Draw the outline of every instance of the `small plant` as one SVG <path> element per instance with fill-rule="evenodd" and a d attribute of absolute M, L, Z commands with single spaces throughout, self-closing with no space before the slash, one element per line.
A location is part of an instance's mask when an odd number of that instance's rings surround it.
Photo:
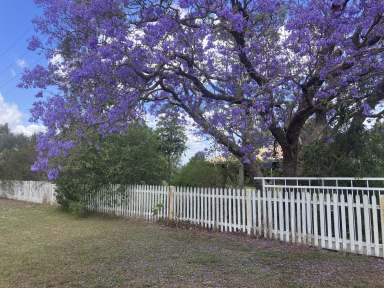
<path fill-rule="evenodd" d="M 157 216 L 161 213 L 160 212 L 164 207 L 165 206 L 161 203 L 159 203 L 152 209 L 151 213 L 152 211 L 153 216 Z"/>

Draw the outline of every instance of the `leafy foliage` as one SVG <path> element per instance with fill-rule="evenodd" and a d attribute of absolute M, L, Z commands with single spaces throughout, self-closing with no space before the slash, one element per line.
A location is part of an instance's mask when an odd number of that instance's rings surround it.
<path fill-rule="evenodd" d="M 384 173 L 384 131 L 382 125 L 377 125 L 371 130 L 366 130 L 362 127 L 355 129 L 348 130 L 344 133 L 335 135 L 335 139 L 329 143 L 319 142 L 306 147 L 304 151 L 304 172 L 306 176 L 315 176 L 364 177 L 382 177 Z"/>
<path fill-rule="evenodd" d="M 185 129 L 178 121 L 178 114 L 172 113 L 160 116 L 159 120 L 157 124 L 156 132 L 159 138 L 160 144 L 160 148 L 161 152 L 167 160 L 168 182 L 170 182 L 173 175 L 182 155 L 186 149 L 186 143 L 187 139 L 185 133 Z"/>
<path fill-rule="evenodd" d="M 209 164 L 205 159 L 204 155 L 200 152 L 190 159 L 190 161 L 183 167 L 181 169 L 178 174 L 177 173 L 172 181 L 174 185 L 183 186 L 213 187 L 222 187 L 224 182 L 223 176 L 219 172 L 216 168 Z"/>
<path fill-rule="evenodd" d="M 10 132 L 7 125 L 0 125 L 0 180 L 41 180 L 46 179 L 45 175 L 42 173 L 31 172 L 31 167 L 36 158 L 35 143 L 36 145 L 36 136 L 29 138 L 22 135 L 15 135 Z"/>
<path fill-rule="evenodd" d="M 180 169 L 173 178 L 172 184 L 179 186 L 213 187 L 239 187 L 239 174 L 240 162 L 228 160 L 223 163 L 213 163 L 205 159 L 204 153 L 199 152 L 191 158 L 187 164 Z M 245 186 L 252 182 L 250 177 L 245 177 Z"/>
<path fill-rule="evenodd" d="M 62 166 L 62 172 L 57 180 L 58 192 L 58 202 L 65 208 L 69 209 L 72 202 L 79 203 L 84 195 L 88 193 L 94 193 L 99 188 L 107 184 L 136 184 L 140 183 L 151 184 L 161 184 L 166 176 L 166 160 L 160 152 L 160 145 L 155 131 L 140 123 L 130 124 L 130 126 L 126 133 L 117 135 L 111 135 L 102 139 L 98 139 L 93 135 L 88 143 L 77 147 L 69 157 L 64 157 L 59 160 Z"/>

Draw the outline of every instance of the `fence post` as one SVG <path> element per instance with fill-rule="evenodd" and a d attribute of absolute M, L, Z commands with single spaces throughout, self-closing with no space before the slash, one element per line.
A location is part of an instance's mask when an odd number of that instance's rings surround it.
<path fill-rule="evenodd" d="M 251 235 L 252 225 L 252 189 L 246 188 L 245 191 L 246 203 L 247 221 L 247 229 L 248 235 Z"/>
<path fill-rule="evenodd" d="M 169 219 L 173 220 L 174 218 L 174 198 L 175 186 L 169 186 L 168 195 L 168 203 Z"/>
<path fill-rule="evenodd" d="M 384 248 L 384 195 L 380 195 L 379 203 L 380 205 L 380 211 L 381 227 L 382 238 L 383 246 L 383 250 Z M 384 255 L 384 249 L 383 251 L 383 257 Z"/>

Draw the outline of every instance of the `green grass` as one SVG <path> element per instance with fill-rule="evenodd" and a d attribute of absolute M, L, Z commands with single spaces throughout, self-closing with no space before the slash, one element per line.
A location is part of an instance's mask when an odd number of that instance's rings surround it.
<path fill-rule="evenodd" d="M 324 251 L 306 247 L 225 234 L 176 229 L 140 221 L 101 217 L 92 217 L 80 219 L 54 208 L 4 200 L 0 200 L 0 287 L 232 287 L 384 287 L 384 263 L 382 259 Z"/>

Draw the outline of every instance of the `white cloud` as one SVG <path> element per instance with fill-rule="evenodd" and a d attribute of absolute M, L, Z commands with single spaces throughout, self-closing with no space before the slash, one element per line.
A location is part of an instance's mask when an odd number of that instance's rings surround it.
<path fill-rule="evenodd" d="M 24 59 L 20 59 L 20 58 L 16 60 L 16 63 L 19 68 L 24 68 L 28 66 L 28 64 L 26 60 Z"/>
<path fill-rule="evenodd" d="M 22 134 L 29 137 L 40 132 L 46 131 L 45 130 L 45 128 L 41 125 L 35 124 L 23 125 L 19 124 L 14 127 L 12 132 L 16 134 Z"/>
<path fill-rule="evenodd" d="M 32 124 L 24 125 L 22 122 L 23 115 L 16 104 L 6 102 L 0 92 L 0 124 L 4 124 L 8 123 L 8 125 L 12 133 L 19 134 L 23 134 L 27 136 L 31 136 L 36 133 L 41 132 L 45 130 L 44 126 L 37 124 Z"/>

